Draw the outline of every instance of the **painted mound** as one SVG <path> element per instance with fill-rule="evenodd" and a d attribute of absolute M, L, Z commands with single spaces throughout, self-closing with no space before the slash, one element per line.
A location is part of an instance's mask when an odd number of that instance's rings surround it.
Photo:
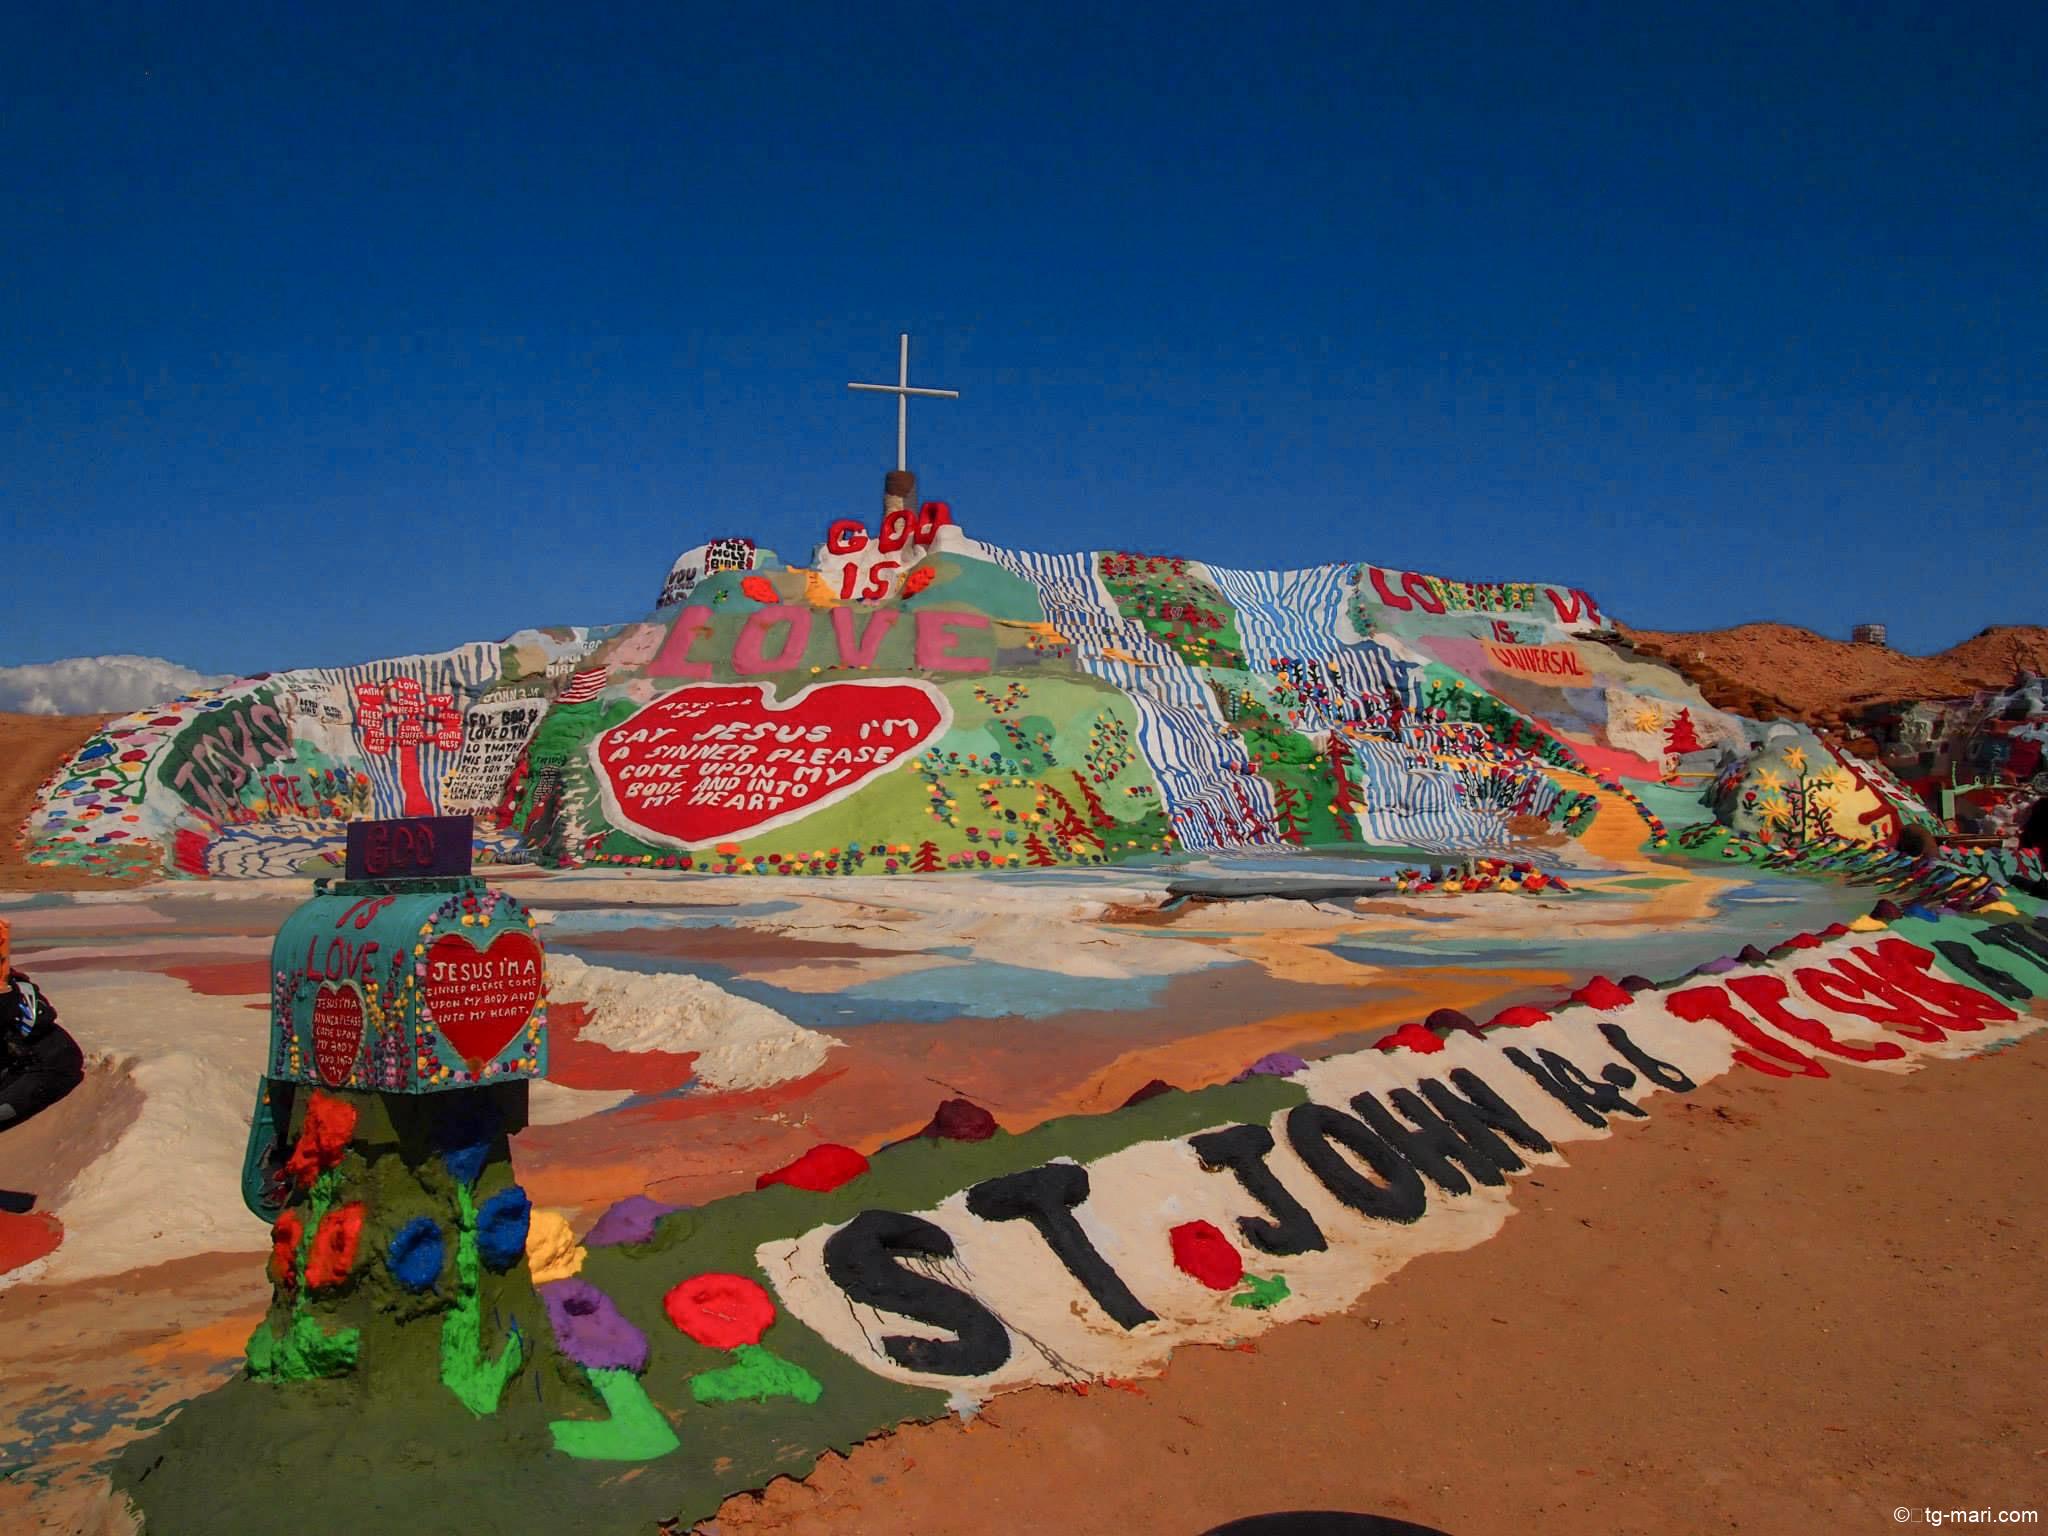
<path fill-rule="evenodd" d="M 1900 825 L 1889 784 L 1834 759 L 1811 732 L 1723 713 L 1672 668 L 1612 644 L 1615 628 L 1584 591 L 1533 583 L 1470 584 L 1356 563 L 1265 573 L 1120 552 L 1044 555 L 983 544 L 936 517 L 892 553 L 835 534 L 808 568 L 792 568 L 745 540 L 719 540 L 682 557 L 648 619 L 591 628 L 534 630 L 433 655 L 256 677 L 107 723 L 50 779 L 27 832 L 28 857 L 42 867 L 223 877 L 332 873 L 352 817 L 472 813 L 481 861 L 735 873 L 903 875 L 1118 864 L 1210 851 L 1334 851 L 1401 864 L 1483 854 L 1538 857 L 1625 804 L 1638 841 L 1747 805 L 1747 831 L 1772 825 L 1745 777 L 1762 749 L 1801 751 L 1830 789 L 1796 809 L 1803 831 L 1882 838 Z"/>

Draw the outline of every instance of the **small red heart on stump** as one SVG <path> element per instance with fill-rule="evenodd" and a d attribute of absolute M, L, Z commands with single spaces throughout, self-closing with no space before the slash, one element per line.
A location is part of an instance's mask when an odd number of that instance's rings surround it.
<path fill-rule="evenodd" d="M 361 995 L 353 986 L 322 983 L 315 994 L 312 1012 L 312 1037 L 314 1061 L 320 1077 L 329 1087 L 342 1087 L 350 1080 L 360 1050 L 364 1029 L 364 1015 Z"/>
<path fill-rule="evenodd" d="M 506 932 L 481 952 L 461 934 L 445 933 L 436 939 L 427 953 L 423 997 L 436 1030 L 474 1074 L 495 1057 L 524 1029 L 542 995 L 544 958 L 537 942 L 525 932 Z"/>

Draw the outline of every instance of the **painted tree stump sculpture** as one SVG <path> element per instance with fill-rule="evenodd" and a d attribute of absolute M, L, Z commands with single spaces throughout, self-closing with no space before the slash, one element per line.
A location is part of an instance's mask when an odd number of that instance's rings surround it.
<path fill-rule="evenodd" d="M 513 1175 L 508 1142 L 526 1123 L 527 1082 L 546 1071 L 544 954 L 530 914 L 513 898 L 464 877 L 318 882 L 315 895 L 287 919 L 274 943 L 270 1057 L 257 1100 L 244 1176 L 245 1202 L 272 1223 L 272 1305 L 248 1341 L 248 1373 L 279 1384 L 355 1375 L 371 1385 L 389 1373 L 414 1393 L 429 1369 L 471 1414 L 491 1414 L 521 1371 L 536 1372 L 538 1398 L 567 1403 L 582 1372 L 558 1359 L 525 1256 L 532 1207 Z"/>

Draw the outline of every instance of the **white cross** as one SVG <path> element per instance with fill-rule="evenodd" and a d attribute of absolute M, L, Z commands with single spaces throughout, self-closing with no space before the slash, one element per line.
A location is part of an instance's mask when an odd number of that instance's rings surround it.
<path fill-rule="evenodd" d="M 898 396 L 897 461 L 897 471 L 907 470 L 907 403 L 910 396 L 959 399 L 958 391 L 910 387 L 908 381 L 909 335 L 900 334 L 899 382 L 895 385 L 864 383 L 849 383 L 850 390 L 890 393 Z"/>

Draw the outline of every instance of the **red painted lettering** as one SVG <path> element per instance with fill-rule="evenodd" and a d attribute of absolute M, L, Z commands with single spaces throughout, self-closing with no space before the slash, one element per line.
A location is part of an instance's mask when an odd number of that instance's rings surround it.
<path fill-rule="evenodd" d="M 854 609 L 836 608 L 831 611 L 831 619 L 842 665 L 865 667 L 873 665 L 880 646 L 900 617 L 900 611 L 894 608 L 877 610 L 872 613 L 856 639 L 855 627 L 859 617 Z"/>
<path fill-rule="evenodd" d="M 1438 615 L 1445 613 L 1445 604 L 1435 595 L 1426 578 L 1416 573 L 1409 572 L 1402 575 L 1402 586 L 1405 593 L 1426 612 Z"/>
<path fill-rule="evenodd" d="M 1389 606 L 1404 611 L 1410 610 L 1413 605 L 1408 599 L 1396 595 L 1387 585 L 1384 572 L 1376 566 L 1368 566 L 1371 582 L 1380 599 Z"/>
<path fill-rule="evenodd" d="M 868 585 L 861 595 L 865 600 L 874 601 L 884 598 L 888 595 L 890 586 L 890 574 L 900 569 L 900 562 L 892 561 L 876 562 L 870 572 Z"/>
<path fill-rule="evenodd" d="M 711 663 L 689 661 L 688 655 L 696 640 L 711 629 L 712 611 L 707 605 L 693 604 L 683 608 L 671 627 L 659 651 L 646 669 L 648 676 L 706 680 L 712 676 Z"/>
<path fill-rule="evenodd" d="M 915 541 L 921 546 L 929 546 L 936 536 L 938 529 L 951 524 L 949 504 L 941 501 L 925 502 L 920 508 L 914 533 Z"/>
<path fill-rule="evenodd" d="M 1557 613 L 1559 622 L 1563 624 L 1571 624 L 1579 621 L 1582 616 L 1587 623 L 1597 626 L 1600 622 L 1600 615 L 1596 605 L 1590 595 L 1579 589 L 1570 589 L 1568 593 L 1569 607 L 1565 598 L 1561 598 L 1555 589 L 1546 588 L 1545 592 Z"/>
<path fill-rule="evenodd" d="M 960 673 L 983 673 L 991 670 L 993 660 L 988 657 L 969 657 L 957 655 L 955 649 L 961 638 L 958 630 L 987 630 L 991 622 L 986 614 L 924 610 L 915 614 L 916 630 L 915 652 L 916 664 L 921 670 Z"/>
<path fill-rule="evenodd" d="M 1722 986 L 1708 985 L 1671 993 L 1664 1000 L 1669 1013 L 1685 1022 L 1717 1022 L 1742 1043 L 1733 1054 L 1736 1061 L 1768 1075 L 1783 1077 L 1798 1075 L 1824 1078 L 1830 1076 L 1824 1065 L 1764 1031 L 1740 1011 Z"/>
<path fill-rule="evenodd" d="M 1931 1044 L 1947 1037 L 1936 1013 L 1908 995 L 1888 985 L 1871 970 L 1859 971 L 1848 958 L 1835 958 L 1832 971 L 1803 966 L 1794 974 L 1804 992 L 1825 1007 L 1875 1022 L 1915 1040 Z"/>
<path fill-rule="evenodd" d="M 1905 1056 L 1905 1050 L 1894 1042 L 1882 1041 L 1867 1045 L 1842 1042 L 1823 1023 L 1790 1012 L 1783 1004 L 1789 990 L 1785 982 L 1770 973 L 1728 977 L 1727 987 L 1772 1027 L 1819 1050 L 1853 1061 L 1863 1062 L 1896 1060 Z"/>
<path fill-rule="evenodd" d="M 801 664 L 810 633 L 812 617 L 810 608 L 789 604 L 774 604 L 763 607 L 749 616 L 734 644 L 732 663 L 734 671 L 742 676 L 789 670 Z M 767 632 L 779 625 L 787 625 L 787 632 L 778 651 L 772 657 L 764 652 L 764 640 Z"/>

